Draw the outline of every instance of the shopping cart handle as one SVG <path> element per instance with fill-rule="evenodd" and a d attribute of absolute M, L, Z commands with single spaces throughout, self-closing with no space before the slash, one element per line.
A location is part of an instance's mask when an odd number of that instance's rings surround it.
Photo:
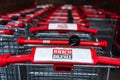
<path fill-rule="evenodd" d="M 12 35 L 14 34 L 14 30 L 11 29 L 3 30 L 0 29 L 0 34 Z"/>
<path fill-rule="evenodd" d="M 33 52 L 32 50 L 31 54 L 17 55 L 13 55 L 13 56 L 9 54 L 7 54 L 0 56 L 0 67 L 3 67 L 12 63 L 20 63 L 31 62 L 33 64 L 49 64 L 60 65 L 58 66 L 59 68 L 61 64 L 62 66 L 60 67 L 63 67 L 65 65 L 73 65 L 77 64 L 82 65 L 80 64 L 85 65 L 96 65 L 98 64 L 107 65 L 120 66 L 120 58 L 115 58 L 103 56 L 98 56 L 95 50 L 93 49 L 91 49 L 91 51 L 89 55 L 89 57 L 86 57 L 84 56 L 85 57 L 80 59 L 82 60 L 76 59 L 79 61 L 77 62 L 67 62 L 63 60 L 62 62 L 60 61 L 52 61 L 54 62 L 48 60 L 48 62 L 45 61 L 44 63 L 44 59 L 38 58 L 42 52 L 37 53 L 39 52 L 37 51 L 36 51 L 37 49 L 38 51 L 37 47 L 36 50 L 34 48 L 33 50 L 34 50 Z M 83 53 L 81 54 L 86 54 L 86 53 L 77 51 L 79 53 L 76 55 Z M 46 53 L 50 52 L 46 50 L 48 49 L 44 48 L 45 52 L 48 52 Z M 61 48 L 64 49 L 70 49 L 68 48 Z M 60 53 L 58 52 L 57 52 L 58 55 Z M 66 54 L 65 50 L 62 54 L 65 52 Z M 68 52 L 66 53 L 70 53 L 72 52 Z M 82 56 L 78 56 L 80 57 L 84 57 Z M 54 54 L 56 54 L 56 51 L 55 52 Z M 41 56 L 42 58 L 43 53 Z M 90 58 L 87 60 L 85 59 Z M 88 50 L 87 52 L 89 53 Z M 90 59 L 91 61 L 88 60 Z M 57 49 L 56 47 L 55 49 Z M 74 49 L 73 47 L 72 49 Z M 43 50 L 42 48 L 41 50 Z M 76 54 L 76 51 L 75 52 Z"/>
<path fill-rule="evenodd" d="M 86 41 L 82 42 L 81 40 L 80 44 L 84 46 L 96 46 L 105 48 L 109 45 L 108 44 L 106 40 L 102 40 L 98 42 L 92 42 Z"/>
<path fill-rule="evenodd" d="M 98 33 L 98 30 L 96 29 L 91 29 L 85 28 L 81 28 L 78 26 L 75 27 L 75 24 L 72 28 L 72 26 L 68 26 L 67 28 L 67 26 L 63 27 L 59 26 L 58 27 L 56 26 L 52 26 L 46 27 L 48 26 L 44 27 L 32 27 L 30 28 L 30 32 L 33 33 L 39 31 L 62 31 L 66 32 L 70 31 L 81 32 L 85 32 L 89 33 L 94 34 L 94 35 Z M 60 27 L 60 28 L 59 29 L 59 27 Z"/>
<path fill-rule="evenodd" d="M 89 28 L 90 26 L 90 24 L 88 23 L 82 23 L 77 25 L 80 27 L 85 27 Z"/>
<path fill-rule="evenodd" d="M 32 21 L 32 19 L 28 18 L 19 18 L 18 21 L 22 22 L 26 22 L 31 23 Z"/>
<path fill-rule="evenodd" d="M 36 24 L 38 26 L 45 25 L 47 26 L 52 23 L 46 22 L 41 22 L 37 21 Z M 80 23 L 82 24 L 77 24 L 78 27 L 85 27 L 89 28 L 90 24 L 88 23 Z M 68 24 L 67 22 L 66 24 Z"/>
<path fill-rule="evenodd" d="M 9 22 L 11 23 L 7 23 L 6 26 L 14 27 L 25 28 L 25 24 L 21 23 L 15 23 Z"/>
<path fill-rule="evenodd" d="M 48 25 L 50 23 L 48 22 L 41 22 L 37 21 L 36 24 L 37 26 L 44 25 Z"/>
<path fill-rule="evenodd" d="M 118 15 L 112 15 L 111 18 L 116 19 L 120 19 L 120 16 Z"/>
<path fill-rule="evenodd" d="M 11 18 L 7 17 L 3 17 L 2 19 L 1 17 L 1 20 L 6 21 L 11 21 Z"/>
<path fill-rule="evenodd" d="M 12 56 L 11 54 L 7 54 L 0 56 L 0 67 L 2 67 L 10 64 L 11 63 L 18 63 L 31 62 L 31 55 L 16 55 Z"/>
<path fill-rule="evenodd" d="M 38 15 L 34 14 L 33 14 L 26 15 L 26 18 L 31 18 L 32 19 L 38 17 Z"/>
<path fill-rule="evenodd" d="M 99 64 L 110 65 L 116 66 L 120 66 L 120 58 L 115 58 L 102 56 L 98 56 L 97 61 Z"/>
<path fill-rule="evenodd" d="M 0 57 L 0 67 L 6 66 L 8 63 L 7 64 L 6 60 L 9 56 L 10 58 L 10 54 L 6 54 L 1 56 Z"/>
<path fill-rule="evenodd" d="M 19 37 L 17 41 L 18 43 L 18 45 L 31 44 L 47 44 L 60 45 L 69 45 L 70 44 L 69 40 L 28 40 L 24 38 Z M 106 40 L 103 40 L 98 42 L 86 41 L 81 41 L 80 40 L 79 45 L 84 46 L 96 46 L 106 48 L 108 45 Z"/>

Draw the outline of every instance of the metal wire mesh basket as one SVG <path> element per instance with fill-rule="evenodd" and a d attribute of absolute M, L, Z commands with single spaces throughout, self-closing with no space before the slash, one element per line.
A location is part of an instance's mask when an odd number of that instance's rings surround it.
<path fill-rule="evenodd" d="M 1 33 L 0 36 L 0 55 L 11 53 L 9 54 L 17 54 L 15 53 L 19 54 L 20 52 L 19 48 L 16 41 L 17 41 L 18 36 L 22 36 L 26 37 L 26 33 L 25 29 L 21 29 L 16 27 L 16 28 L 13 26 L 9 27 L 11 26 L 1 25 L 0 26 Z M 17 75 L 18 77 L 18 72 L 20 72 L 18 67 L 13 65 L 10 65 L 3 68 L 0 68 L 0 80 L 17 80 L 18 79 Z"/>

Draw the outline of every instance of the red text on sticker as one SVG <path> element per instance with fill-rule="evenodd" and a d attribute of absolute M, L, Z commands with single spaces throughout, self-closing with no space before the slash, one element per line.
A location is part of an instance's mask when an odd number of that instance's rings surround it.
<path fill-rule="evenodd" d="M 53 54 L 68 54 L 66 55 L 72 54 L 72 50 L 70 48 L 69 50 L 65 49 L 53 49 Z"/>

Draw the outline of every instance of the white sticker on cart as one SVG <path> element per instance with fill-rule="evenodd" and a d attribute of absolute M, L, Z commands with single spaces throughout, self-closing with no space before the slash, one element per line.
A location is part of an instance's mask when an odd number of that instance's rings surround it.
<path fill-rule="evenodd" d="M 77 24 L 65 24 L 61 23 L 63 24 L 59 23 L 50 23 L 48 29 L 51 30 L 77 30 Z"/>
<path fill-rule="evenodd" d="M 36 48 L 35 54 L 34 57 L 34 62 L 71 62 L 86 63 L 93 63 L 92 55 L 91 54 L 91 50 L 90 49 L 86 49 L 72 48 Z"/>

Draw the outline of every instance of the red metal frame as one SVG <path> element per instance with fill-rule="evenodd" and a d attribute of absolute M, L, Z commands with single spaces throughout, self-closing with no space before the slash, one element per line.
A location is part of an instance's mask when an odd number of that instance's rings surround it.
<path fill-rule="evenodd" d="M 17 41 L 19 45 L 28 44 L 50 44 L 59 45 L 57 44 L 62 45 L 69 45 L 69 41 L 67 40 L 29 40 L 31 39 L 28 40 L 24 38 L 18 38 L 18 40 Z M 98 42 L 86 41 L 80 41 L 79 45 L 80 44 L 82 46 L 97 46 L 101 47 L 106 48 L 108 45 L 106 40 L 103 40 Z"/>

